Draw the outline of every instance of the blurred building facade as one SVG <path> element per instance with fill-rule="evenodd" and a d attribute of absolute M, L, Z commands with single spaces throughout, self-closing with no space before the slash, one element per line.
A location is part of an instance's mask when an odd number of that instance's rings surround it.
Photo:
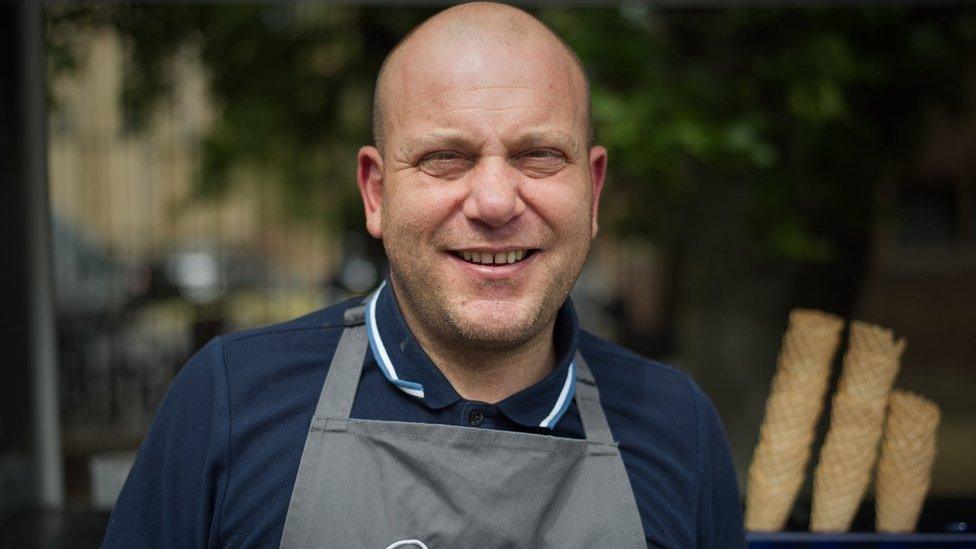
<path fill-rule="evenodd" d="M 88 459 L 99 452 L 136 448 L 173 376 L 193 352 L 216 333 L 288 319 L 318 308 L 334 297 L 326 293 L 338 261 L 338 241 L 317 228 L 284 218 L 275 186 L 263 183 L 260 173 L 241 173 L 227 195 L 204 199 L 196 194 L 195 178 L 199 170 L 201 142 L 219 110 L 208 99 L 206 74 L 194 52 L 186 50 L 173 61 L 174 94 L 156 110 L 144 129 L 131 128 L 118 98 L 127 63 L 126 47 L 111 30 L 81 29 L 76 41 L 82 53 L 78 70 L 52 79 L 53 102 L 49 122 L 49 178 L 53 224 L 64 449 L 68 466 L 69 496 L 87 497 Z"/>

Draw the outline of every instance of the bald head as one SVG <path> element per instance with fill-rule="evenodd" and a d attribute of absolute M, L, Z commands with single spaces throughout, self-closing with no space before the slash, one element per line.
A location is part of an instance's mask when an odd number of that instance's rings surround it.
<path fill-rule="evenodd" d="M 373 134 L 375 145 L 383 151 L 393 118 L 391 115 L 403 98 L 402 90 L 411 73 L 418 68 L 429 69 L 438 67 L 438 58 L 443 58 L 444 52 L 457 52 L 458 57 L 476 50 L 497 62 L 548 65 L 556 75 L 565 76 L 568 84 L 576 92 L 569 95 L 577 103 L 574 107 L 582 117 L 584 138 L 588 144 L 592 139 L 592 125 L 590 119 L 589 83 L 578 56 L 567 44 L 540 21 L 522 10 L 507 5 L 488 2 L 474 2 L 453 7 L 438 13 L 414 29 L 398 43 L 384 61 L 376 81 L 373 108 Z M 522 57 L 503 54 L 504 50 L 526 52 Z"/>

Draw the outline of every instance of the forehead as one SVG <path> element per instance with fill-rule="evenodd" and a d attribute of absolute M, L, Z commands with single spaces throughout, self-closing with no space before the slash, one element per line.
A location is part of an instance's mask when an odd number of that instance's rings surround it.
<path fill-rule="evenodd" d="M 391 72 L 386 92 L 387 136 L 392 140 L 429 131 L 434 127 L 478 134 L 489 134 L 553 130 L 565 133 L 585 133 L 585 84 L 573 60 L 555 37 L 511 37 L 473 36 L 466 40 L 453 37 L 427 40 L 402 51 L 395 70 Z"/>

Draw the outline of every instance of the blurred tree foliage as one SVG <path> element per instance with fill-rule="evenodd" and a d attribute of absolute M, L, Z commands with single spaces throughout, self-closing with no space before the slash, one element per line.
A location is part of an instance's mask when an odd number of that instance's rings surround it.
<path fill-rule="evenodd" d="M 935 105 L 961 105 L 976 50 L 976 12 L 948 8 L 764 9 L 658 10 L 636 2 L 618 8 L 537 11 L 578 51 L 592 79 L 597 138 L 611 150 L 611 193 L 607 193 L 604 225 L 624 234 L 652 239 L 668 248 L 680 246 L 689 207 L 699 195 L 724 184 L 745 184 L 750 205 L 742 220 L 755 244 L 756 256 L 777 263 L 831 264 L 848 238 L 866 238 L 877 211 L 871 188 L 877 181 L 898 176 L 916 143 L 925 114 Z M 195 48 L 210 72 L 212 95 L 221 111 L 206 143 L 199 191 L 205 196 L 225 192 L 236 169 L 257 169 L 270 184 L 286 186 L 294 214 L 334 220 L 338 227 L 361 227 L 361 210 L 353 183 L 355 147 L 368 141 L 372 84 L 381 61 L 398 39 L 435 10 L 351 7 L 301 3 L 292 5 L 120 6 L 51 10 L 52 55 L 60 66 L 71 66 L 71 57 L 56 37 L 80 19 L 116 28 L 130 48 L 122 102 L 136 127 L 173 86 L 168 61 L 183 48 Z"/>
<path fill-rule="evenodd" d="M 745 181 L 750 188 L 750 208 L 745 219 L 760 255 L 785 260 L 832 262 L 847 237 L 867 234 L 874 217 L 873 184 L 905 167 L 902 161 L 915 144 L 925 113 L 937 103 L 961 106 L 976 50 L 976 12 L 913 10 L 903 8 L 658 11 L 639 7 L 613 11 L 552 13 L 547 19 L 580 51 L 594 80 L 594 108 L 602 142 L 610 147 L 616 185 L 626 190 L 617 198 L 623 211 L 629 203 L 642 205 L 634 215 L 619 216 L 626 231 L 661 236 L 666 243 L 680 240 L 686 208 L 697 194 L 730 182 Z"/>

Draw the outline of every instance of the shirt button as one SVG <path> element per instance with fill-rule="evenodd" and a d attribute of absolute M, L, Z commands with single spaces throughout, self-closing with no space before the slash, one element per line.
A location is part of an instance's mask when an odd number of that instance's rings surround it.
<path fill-rule="evenodd" d="M 476 409 L 471 411 L 468 417 L 470 425 L 477 426 L 483 423 L 484 419 L 484 414 L 482 410 Z"/>

